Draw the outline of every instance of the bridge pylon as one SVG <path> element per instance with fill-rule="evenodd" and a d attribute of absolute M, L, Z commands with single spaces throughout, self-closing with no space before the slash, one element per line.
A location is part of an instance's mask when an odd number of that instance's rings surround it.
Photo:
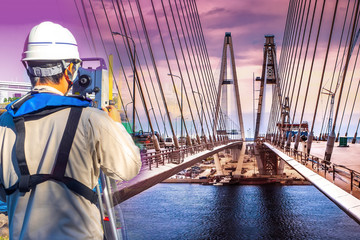
<path fill-rule="evenodd" d="M 237 110 L 237 115 L 236 117 L 239 124 L 241 140 L 245 142 L 245 135 L 240 99 L 239 86 L 237 77 L 235 60 L 231 32 L 226 32 L 225 34 L 223 48 L 221 67 L 217 98 L 216 103 L 214 127 L 214 135 L 224 135 L 227 137 L 229 133 L 226 128 L 226 122 L 229 117 L 228 91 L 234 90 L 236 108 Z M 235 175 L 240 175 L 241 173 L 242 166 L 246 144 L 242 144 L 242 147 L 239 149 L 233 149 L 233 158 L 238 160 L 238 165 L 235 172 Z M 221 114 L 225 114 L 225 120 L 223 125 L 225 125 L 225 129 L 222 129 L 220 122 L 222 118 Z M 229 60 L 231 72 L 228 75 L 228 52 L 230 53 L 230 62 Z M 237 130 L 232 129 L 229 134 L 233 134 Z M 218 156 L 214 156 L 215 162 L 217 158 L 218 160 Z M 217 169 L 217 171 L 221 172 L 221 169 Z M 220 166 L 220 163 L 215 165 Z M 220 126 L 220 130 L 218 129 Z"/>
<path fill-rule="evenodd" d="M 228 92 L 230 88 L 229 86 L 235 86 L 233 87 L 235 98 L 235 102 L 237 110 L 237 116 L 240 129 L 241 139 L 245 142 L 245 134 L 243 122 L 241 106 L 240 102 L 239 87 L 237 77 L 235 60 L 232 39 L 230 31 L 225 33 L 223 48 L 221 67 L 220 74 L 216 104 L 215 118 L 214 125 L 214 135 L 219 135 L 216 133 L 220 133 L 224 134 L 223 130 L 218 130 L 219 125 L 219 121 L 222 117 L 221 114 L 225 114 L 227 117 L 229 112 L 228 105 Z M 230 59 L 232 79 L 228 78 L 227 70 L 228 54 L 228 48 L 230 53 Z"/>
<path fill-rule="evenodd" d="M 258 102 L 258 106 L 256 120 L 255 133 L 256 149 L 255 149 L 258 168 L 260 174 L 265 175 L 271 175 L 282 174 L 284 165 L 275 155 L 265 149 L 262 145 L 262 140 L 258 137 L 260 137 L 260 125 L 263 120 L 262 115 L 265 111 L 265 100 L 266 86 L 267 84 L 276 85 L 272 94 L 278 94 L 279 100 L 281 100 L 281 97 L 279 89 L 279 78 L 277 69 L 276 46 L 274 40 L 274 35 L 265 35 L 264 51 L 263 56 L 263 62 L 262 73 L 261 78 L 257 78 L 256 81 L 260 81 L 260 88 Z M 284 141 L 284 134 L 283 130 L 285 124 L 289 125 L 289 106 L 288 99 L 289 98 L 285 99 L 285 104 L 281 108 L 281 123 L 276 125 L 280 130 L 280 135 L 275 136 L 274 133 L 266 137 L 272 137 L 273 140 L 280 140 L 281 137 Z"/>
<path fill-rule="evenodd" d="M 264 111 L 265 103 L 265 99 L 264 95 L 266 91 L 266 84 L 279 84 L 279 79 L 277 70 L 276 53 L 276 46 L 274 40 L 274 35 L 265 35 L 265 42 L 264 47 L 263 62 L 262 73 L 261 78 L 257 78 L 256 81 L 260 81 L 260 89 L 258 101 L 258 106 L 256 119 L 255 134 L 255 139 L 259 138 L 260 124 L 262 119 L 261 116 Z"/>

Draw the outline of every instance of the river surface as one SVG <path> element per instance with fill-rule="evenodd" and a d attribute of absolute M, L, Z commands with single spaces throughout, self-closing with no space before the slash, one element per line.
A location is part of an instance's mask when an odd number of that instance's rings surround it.
<path fill-rule="evenodd" d="M 360 239 L 360 226 L 313 186 L 277 186 L 273 185 L 253 186 L 206 186 L 194 184 L 159 184 L 126 201 L 120 205 L 124 217 L 126 233 L 129 240 L 150 239 L 164 240 L 169 239 L 217 239 L 221 240 L 242 239 Z"/>

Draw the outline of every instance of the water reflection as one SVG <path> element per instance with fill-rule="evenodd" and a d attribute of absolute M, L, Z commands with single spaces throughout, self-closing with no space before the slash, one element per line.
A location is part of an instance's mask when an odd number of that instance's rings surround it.
<path fill-rule="evenodd" d="M 335 205 L 312 186 L 204 186 L 193 184 L 160 184 L 126 201 L 122 205 L 127 231 L 128 239 L 325 239 L 360 239 L 360 230 L 358 224 L 350 218 Z"/>

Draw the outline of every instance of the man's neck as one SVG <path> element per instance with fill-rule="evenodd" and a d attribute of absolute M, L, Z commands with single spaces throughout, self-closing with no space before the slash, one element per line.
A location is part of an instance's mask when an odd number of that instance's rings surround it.
<path fill-rule="evenodd" d="M 63 76 L 60 80 L 59 84 L 51 83 L 53 82 L 48 82 L 43 84 L 39 83 L 36 84 L 35 87 L 41 86 L 42 87 L 49 87 L 55 89 L 60 92 L 63 94 L 61 95 L 66 95 L 66 94 L 68 91 L 68 83 L 66 81 L 64 77 Z"/>
<path fill-rule="evenodd" d="M 54 93 L 60 95 L 64 95 L 64 93 L 63 93 L 58 89 L 50 85 L 41 85 L 40 84 L 36 85 L 33 89 L 33 90 L 42 93 L 40 92 L 45 93 Z"/>

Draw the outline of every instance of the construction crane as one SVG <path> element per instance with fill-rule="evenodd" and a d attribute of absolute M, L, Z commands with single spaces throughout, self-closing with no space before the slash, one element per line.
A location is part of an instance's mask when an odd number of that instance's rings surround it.
<path fill-rule="evenodd" d="M 334 107 L 334 103 L 335 95 L 340 85 L 340 78 L 341 80 L 344 73 L 344 68 L 338 78 L 337 84 L 335 88 L 334 92 L 333 92 L 330 90 L 323 87 L 323 90 L 327 91 L 321 93 L 327 95 L 331 96 L 330 109 L 328 124 L 327 136 L 329 136 L 331 132 L 332 128 L 333 114 Z M 359 28 L 356 35 L 351 47 L 350 54 L 349 58 L 351 58 L 355 45 L 359 37 L 360 33 L 360 28 Z"/>
<path fill-rule="evenodd" d="M 328 124 L 327 136 L 329 136 L 331 132 L 332 128 L 333 114 L 334 104 L 334 100 L 337 88 L 339 87 L 337 86 L 334 92 L 331 91 L 323 87 L 323 91 L 324 90 L 327 92 L 323 92 L 321 93 L 327 95 L 331 96 L 330 109 Z"/>

